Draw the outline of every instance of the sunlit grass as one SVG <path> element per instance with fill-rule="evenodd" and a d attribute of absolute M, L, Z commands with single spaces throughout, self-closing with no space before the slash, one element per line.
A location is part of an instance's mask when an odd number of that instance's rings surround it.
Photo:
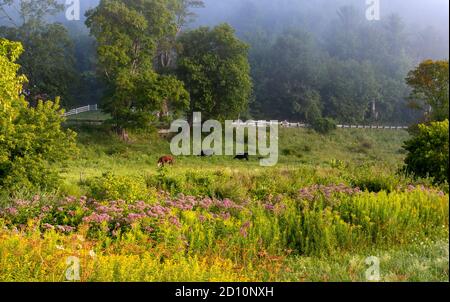
<path fill-rule="evenodd" d="M 261 167 L 257 157 L 251 157 L 249 162 L 233 160 L 233 156 L 218 156 L 203 158 L 196 156 L 180 156 L 176 158 L 176 163 L 170 170 L 172 174 L 182 174 L 193 169 L 199 171 L 214 171 L 228 169 L 244 173 L 260 173 L 266 171 L 272 171 L 276 174 L 285 169 L 307 168 L 311 171 L 317 171 L 330 169 L 335 170 L 332 174 L 338 173 L 334 163 L 338 162 L 355 169 L 363 165 L 375 167 L 376 170 L 395 175 L 405 155 L 401 151 L 402 144 L 408 137 L 408 133 L 404 131 L 360 129 L 341 129 L 327 136 L 323 136 L 306 129 L 280 129 L 279 150 L 280 155 L 278 164 L 274 167 L 267 168 Z M 169 140 L 160 138 L 156 135 L 132 135 L 132 143 L 126 143 L 122 141 L 115 135 L 102 128 L 90 127 L 79 130 L 79 144 L 81 152 L 77 158 L 59 167 L 60 172 L 66 183 L 66 187 L 72 188 L 70 193 L 81 192 L 81 188 L 77 187 L 79 182 L 109 172 L 119 175 L 138 175 L 142 176 L 155 174 L 157 170 L 157 161 L 160 156 L 170 153 Z"/>

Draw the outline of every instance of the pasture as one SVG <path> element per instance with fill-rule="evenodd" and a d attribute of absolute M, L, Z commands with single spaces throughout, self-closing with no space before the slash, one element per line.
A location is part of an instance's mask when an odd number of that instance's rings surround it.
<path fill-rule="evenodd" d="M 230 170 L 239 173 L 257 174 L 265 172 L 285 170 L 306 170 L 307 174 L 313 173 L 334 174 L 342 174 L 342 172 L 370 174 L 370 170 L 377 174 L 388 177 L 394 175 L 402 164 L 404 153 L 401 148 L 403 143 L 409 136 L 406 131 L 365 129 L 341 129 L 328 135 L 321 135 L 306 129 L 280 129 L 279 148 L 279 162 L 275 167 L 267 168 L 260 167 L 259 161 L 256 156 L 251 157 L 249 162 L 234 161 L 232 156 L 217 156 L 204 158 L 196 156 L 177 156 L 177 164 L 170 168 L 166 173 L 179 175 L 191 170 L 212 171 Z M 156 134 L 131 134 L 132 143 L 125 143 L 102 126 L 81 126 L 77 129 L 80 154 L 73 160 L 68 162 L 63 166 L 58 165 L 61 175 L 66 181 L 68 193 L 84 194 L 78 181 L 101 175 L 106 172 L 111 172 L 117 175 L 139 176 L 154 175 L 158 172 L 157 162 L 160 156 L 170 154 L 169 140 L 162 138 Z"/>
<path fill-rule="evenodd" d="M 409 136 L 406 131 L 359 129 L 341 129 L 327 135 L 321 135 L 307 129 L 280 129 L 279 146 L 280 158 L 277 166 L 268 168 L 260 167 L 256 156 L 247 161 L 233 160 L 232 156 L 215 157 L 177 156 L 175 165 L 162 168 L 157 167 L 158 158 L 169 153 L 169 140 L 154 133 L 130 133 L 131 142 L 123 142 L 105 126 L 76 126 L 80 151 L 71 161 L 56 166 L 64 182 L 58 192 L 18 192 L 14 199 L 2 200 L 0 243 L 0 281 L 61 281 L 66 279 L 67 257 L 77 257 L 81 265 L 80 281 L 368 281 L 366 258 L 374 256 L 380 260 L 380 281 L 448 281 L 448 185 L 436 187 L 427 179 L 413 180 L 399 173 L 404 155 L 402 144 Z"/>

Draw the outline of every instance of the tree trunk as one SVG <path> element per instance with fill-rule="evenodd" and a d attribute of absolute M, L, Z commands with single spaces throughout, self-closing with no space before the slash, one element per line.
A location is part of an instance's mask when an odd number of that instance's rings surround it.
<path fill-rule="evenodd" d="M 123 141 L 128 143 L 130 141 L 129 136 L 126 130 L 127 129 L 121 129 L 121 137 Z"/>
<path fill-rule="evenodd" d="M 119 127 L 121 126 L 116 126 L 115 129 L 115 131 L 120 138 L 125 142 L 130 142 L 129 134 L 128 133 L 125 128 Z"/>

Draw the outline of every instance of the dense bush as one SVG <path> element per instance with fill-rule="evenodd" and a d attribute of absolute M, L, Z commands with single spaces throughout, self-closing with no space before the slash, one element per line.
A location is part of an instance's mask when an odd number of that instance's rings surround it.
<path fill-rule="evenodd" d="M 86 183 L 88 187 L 90 196 L 99 200 L 123 200 L 128 202 L 143 201 L 152 201 L 155 197 L 154 190 L 148 189 L 143 178 L 132 176 L 117 176 L 111 173 L 106 173 L 99 177 L 89 179 Z"/>
<path fill-rule="evenodd" d="M 318 118 L 314 120 L 313 120 L 311 124 L 311 127 L 317 132 L 322 134 L 326 134 L 336 129 L 337 127 L 335 121 L 329 118 Z"/>
<path fill-rule="evenodd" d="M 22 46 L 18 43 L 10 42 L 4 39 L 0 39 L 0 160 L 0 187 L 5 190 L 28 189 L 39 187 L 52 188 L 57 186 L 57 178 L 54 170 L 50 169 L 49 164 L 53 162 L 60 162 L 76 152 L 75 135 L 73 131 L 62 129 L 61 125 L 63 118 L 58 99 L 54 102 L 39 102 L 35 108 L 30 107 L 23 96 L 18 94 L 22 91 L 22 86 L 26 81 L 25 77 L 16 75 L 19 67 L 15 62 L 22 52 Z"/>
<path fill-rule="evenodd" d="M 449 152 L 449 133 L 448 120 L 441 122 L 433 122 L 428 125 L 421 124 L 415 132 L 413 138 L 405 143 L 404 148 L 409 152 L 405 160 L 405 171 L 419 177 L 433 177 L 436 183 L 448 182 Z"/>

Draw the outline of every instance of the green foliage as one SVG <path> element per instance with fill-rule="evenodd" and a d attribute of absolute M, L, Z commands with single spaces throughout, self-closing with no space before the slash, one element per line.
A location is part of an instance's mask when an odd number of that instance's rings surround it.
<path fill-rule="evenodd" d="M 20 72 L 27 76 L 28 82 L 25 86 L 27 101 L 34 105 L 40 100 L 46 100 L 52 98 L 61 97 L 61 105 L 67 108 L 75 103 L 74 96 L 78 87 L 79 76 L 75 69 L 74 46 L 67 30 L 62 24 L 57 23 L 51 24 L 47 24 L 45 20 L 48 16 L 61 12 L 64 6 L 53 0 L 47 0 L 25 1 L 21 0 L 19 4 L 20 9 L 19 12 L 22 22 L 21 24 L 10 24 L 0 27 L 0 36 L 12 41 L 18 41 L 23 44 L 25 51 L 18 61 L 21 66 Z"/>
<path fill-rule="evenodd" d="M 187 109 L 189 102 L 189 96 L 182 83 L 172 76 L 160 75 L 155 72 L 153 65 L 153 60 L 157 53 L 158 44 L 164 37 L 175 35 L 176 27 L 174 13 L 167 7 L 167 1 L 162 0 L 140 1 L 133 0 L 115 1 L 102 0 L 97 7 L 87 12 L 86 24 L 97 41 L 97 51 L 101 74 L 107 85 L 102 107 L 106 112 L 111 114 L 117 126 L 123 128 L 131 127 L 146 128 L 155 117 L 154 112 L 162 112 L 170 109 L 176 114 Z M 117 22 L 118 18 L 122 22 Z"/>
<path fill-rule="evenodd" d="M 262 53 L 253 64 L 252 69 L 255 81 L 256 102 L 253 106 L 260 106 L 258 114 L 262 114 L 268 118 L 303 120 L 308 123 L 322 116 L 322 109 L 321 96 L 318 90 L 322 79 L 324 66 L 322 53 L 316 49 L 317 45 L 311 35 L 305 32 L 297 30 L 285 30 L 271 45 L 267 40 L 265 46 L 259 45 L 257 47 L 265 47 L 269 44 L 268 50 Z"/>
<path fill-rule="evenodd" d="M 221 120 L 238 118 L 239 114 L 244 113 L 247 109 L 252 89 L 252 81 L 250 77 L 250 68 L 248 60 L 248 46 L 237 38 L 232 27 L 226 24 L 222 24 L 211 29 L 204 27 L 184 33 L 179 39 L 182 47 L 178 60 L 177 74 L 184 83 L 191 96 L 190 112 L 202 112 L 206 118 L 213 118 Z"/>
<path fill-rule="evenodd" d="M 0 38 L 0 66 L 2 70 L 0 78 L 0 83 L 6 81 L 5 85 L 0 86 L 1 105 L 2 111 L 0 129 L 0 187 L 7 189 L 42 187 L 52 188 L 56 186 L 57 180 L 55 171 L 49 167 L 50 163 L 61 161 L 76 153 L 75 140 L 75 133 L 70 130 L 65 130 L 60 127 L 63 120 L 58 98 L 53 102 L 45 102 L 39 101 L 35 108 L 29 106 L 22 96 L 18 96 L 26 79 L 16 74 L 19 67 L 15 62 L 22 50 L 20 43 L 13 43 Z"/>
<path fill-rule="evenodd" d="M 415 70 L 410 71 L 406 80 L 409 86 L 411 86 L 413 90 L 410 96 L 412 100 L 412 106 L 424 110 L 428 109 L 421 107 L 417 101 L 421 101 L 432 108 L 428 119 L 436 121 L 443 121 L 449 118 L 449 68 L 448 61 L 439 61 L 425 60 Z"/>
<path fill-rule="evenodd" d="M 22 90 L 22 86 L 27 80 L 25 76 L 18 76 L 17 73 L 20 67 L 21 66 L 15 63 L 23 51 L 23 46 L 17 42 L 11 42 L 5 39 L 0 39 L 0 67 L 2 72 L 0 74 L 0 102 L 1 108 L 0 112 L 2 120 L 2 127 L 6 127 L 6 121 L 10 121 L 16 117 L 21 104 L 17 94 Z M 5 132 L 2 132 L 2 139 L 4 139 Z"/>
<path fill-rule="evenodd" d="M 449 154 L 449 129 L 448 120 L 441 122 L 432 122 L 428 125 L 422 124 L 418 126 L 418 129 L 413 138 L 405 143 L 404 148 L 409 152 L 405 160 L 405 171 L 419 177 L 433 177 L 437 183 L 448 182 Z"/>
<path fill-rule="evenodd" d="M 380 175 L 374 175 L 372 171 L 367 172 L 369 173 L 361 173 L 357 176 L 351 177 L 350 182 L 353 187 L 357 187 L 365 191 L 378 193 L 383 191 L 386 192 L 391 192 L 400 186 L 400 182 L 398 178 L 392 175 L 384 175 L 380 173 Z"/>
<path fill-rule="evenodd" d="M 324 98 L 324 104 L 325 109 L 324 115 L 331 117 L 343 123 L 355 123 L 364 121 L 370 107 L 369 105 L 373 99 L 378 99 L 379 95 L 379 85 L 376 80 L 374 68 L 370 63 L 366 62 L 361 63 L 355 60 L 342 61 L 336 60 L 332 60 L 328 67 L 328 75 L 324 90 L 326 94 Z"/>
<path fill-rule="evenodd" d="M 312 121 L 312 128 L 319 133 L 323 134 L 327 134 L 331 132 L 332 131 L 337 129 L 337 126 L 334 120 L 330 118 L 321 118 L 321 117 Z"/>
<path fill-rule="evenodd" d="M 7 8 L 13 6 L 16 12 L 20 13 L 20 20 L 25 24 L 42 24 L 45 18 L 51 15 L 55 15 L 56 13 L 60 12 L 64 9 L 64 5 L 57 0 L 33 0 L 35 1 L 23 0 L 16 1 L 12 0 L 2 0 L 0 3 L 0 7 L 2 10 L 2 12 L 8 20 L 16 25 L 15 21 L 11 15 L 7 14 Z M 19 2 L 16 7 L 14 2 Z"/>
<path fill-rule="evenodd" d="M 255 100 L 251 105 L 251 113 L 257 117 L 284 119 L 311 122 L 305 115 L 311 106 L 317 107 L 324 117 L 330 117 L 341 123 L 353 123 L 357 122 L 372 123 L 410 123 L 418 120 L 419 114 L 404 105 L 404 97 L 410 92 L 404 79 L 418 57 L 445 57 L 448 52 L 443 43 L 437 43 L 437 34 L 433 31 L 417 31 L 411 36 L 401 17 L 395 14 L 387 15 L 378 22 L 378 26 L 366 21 L 355 6 L 327 3 L 327 7 L 334 6 L 326 13 L 319 9 L 319 4 L 305 11 L 315 11 L 316 14 L 304 14 L 303 1 L 290 1 L 282 9 L 279 5 L 254 1 L 237 7 L 235 12 L 246 16 L 245 22 L 232 23 L 251 45 L 250 59 L 255 87 Z M 320 22 L 316 25 L 316 15 L 326 15 L 329 22 Z M 440 54 L 436 56 L 433 48 L 425 49 L 429 45 L 436 46 L 440 44 Z M 307 32 L 298 31 L 297 28 L 308 28 Z M 280 18 L 278 13 L 292 18 Z"/>
<path fill-rule="evenodd" d="M 86 184 L 89 189 L 90 196 L 99 200 L 123 200 L 129 202 L 133 202 L 142 200 L 147 201 L 151 201 L 155 198 L 153 192 L 147 188 L 143 179 L 135 176 L 116 176 L 111 173 L 106 173 L 99 177 L 87 180 Z"/>

